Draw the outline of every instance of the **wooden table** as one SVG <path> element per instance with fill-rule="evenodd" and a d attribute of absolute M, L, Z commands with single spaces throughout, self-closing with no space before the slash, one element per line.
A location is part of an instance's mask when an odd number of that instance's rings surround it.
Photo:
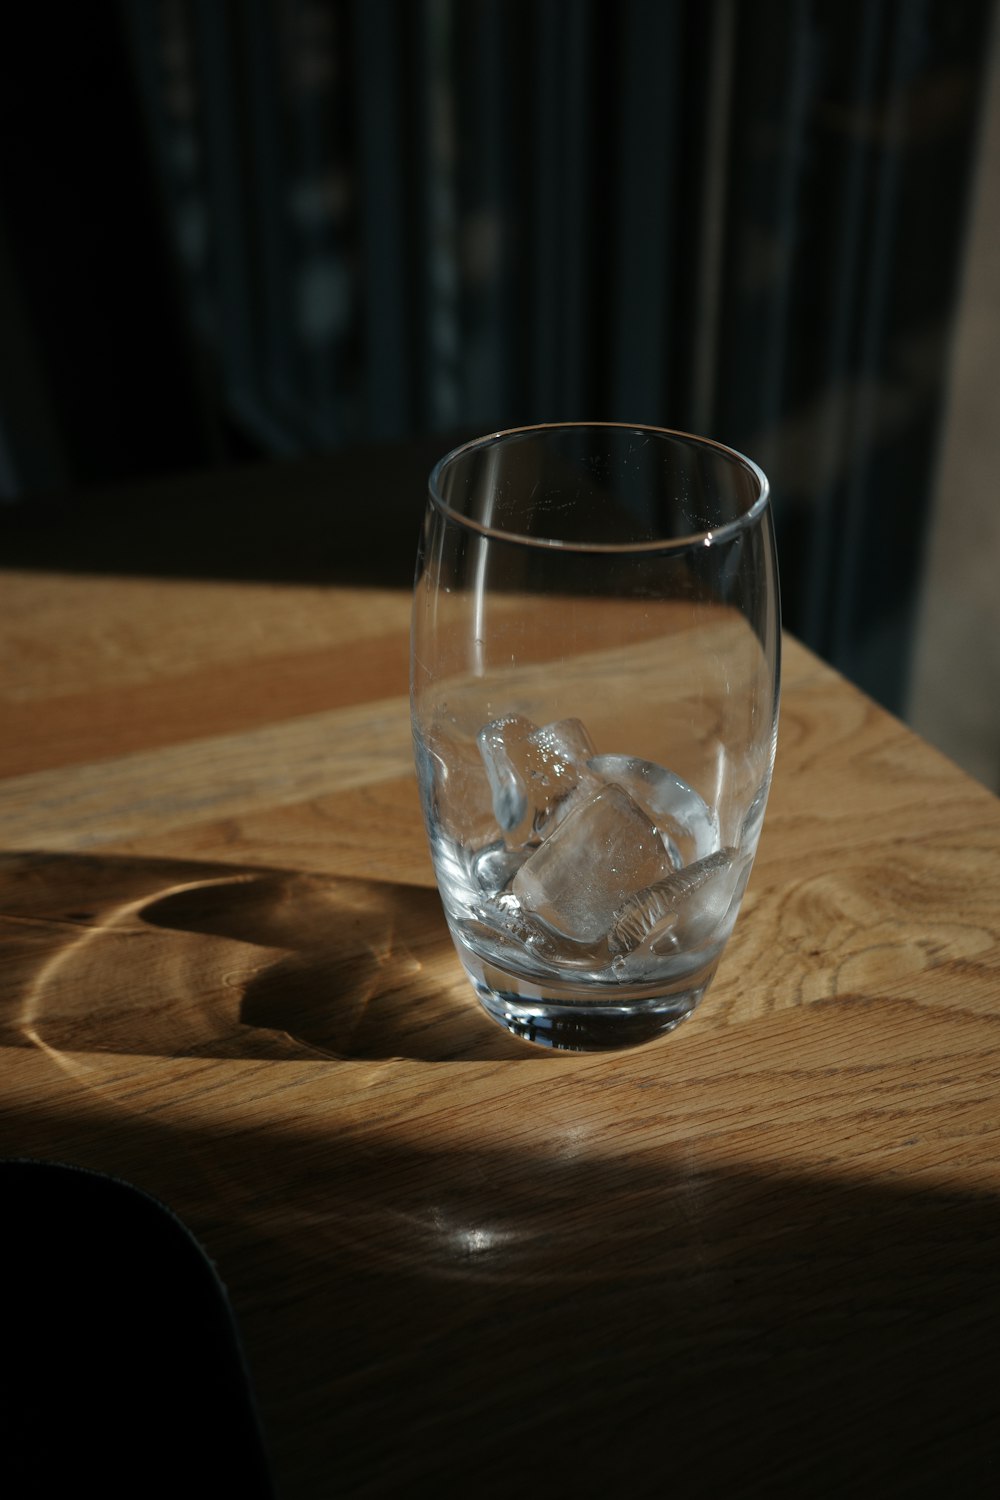
<path fill-rule="evenodd" d="M 650 1047 L 614 1057 L 535 1054 L 482 1016 L 453 954 L 434 889 L 412 778 L 406 698 L 408 600 L 402 592 L 16 573 L 2 577 L 0 828 L 3 832 L 0 1154 L 58 1159 L 115 1173 L 168 1203 L 204 1243 L 231 1292 L 282 1496 L 506 1494 L 995 1494 L 1000 1483 L 1000 804 L 793 642 L 786 649 L 779 759 L 765 831 L 742 916 L 712 990 L 688 1026 Z"/>

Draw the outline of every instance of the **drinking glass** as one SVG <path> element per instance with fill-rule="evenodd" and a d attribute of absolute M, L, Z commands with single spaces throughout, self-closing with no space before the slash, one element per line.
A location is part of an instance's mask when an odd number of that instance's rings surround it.
<path fill-rule="evenodd" d="M 411 707 L 420 795 L 439 891 L 456 950 L 486 1011 L 500 1024 L 529 1042 L 582 1052 L 646 1043 L 689 1016 L 707 989 L 735 924 L 760 835 L 776 749 L 780 638 L 777 568 L 766 477 L 752 461 L 715 441 L 653 427 L 590 423 L 547 425 L 497 433 L 455 449 L 433 469 L 417 565 L 412 634 Z"/>

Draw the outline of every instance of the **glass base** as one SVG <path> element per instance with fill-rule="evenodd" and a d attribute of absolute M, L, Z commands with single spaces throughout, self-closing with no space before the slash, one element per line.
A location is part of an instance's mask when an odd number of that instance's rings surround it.
<path fill-rule="evenodd" d="M 612 996 L 604 986 L 599 993 L 569 984 L 535 983 L 505 972 L 478 957 L 463 945 L 458 950 L 481 1003 L 492 1019 L 519 1038 L 546 1048 L 579 1052 L 613 1051 L 644 1045 L 673 1030 L 693 1012 L 705 992 L 717 966 L 717 958 L 673 989 L 669 986 L 617 987 Z"/>

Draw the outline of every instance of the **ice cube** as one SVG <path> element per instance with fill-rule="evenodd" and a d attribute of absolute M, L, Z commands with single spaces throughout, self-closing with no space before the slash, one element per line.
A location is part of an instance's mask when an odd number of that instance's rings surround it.
<path fill-rule="evenodd" d="M 489 723 L 479 732 L 478 741 L 481 755 L 487 773 L 495 816 L 500 827 L 506 832 L 513 832 L 524 822 L 528 809 L 527 785 L 521 770 L 516 750 L 537 727 L 524 716 L 515 714 L 505 716 Z"/>
<path fill-rule="evenodd" d="M 560 978 L 589 976 L 596 979 L 607 972 L 609 956 L 606 940 L 591 944 L 569 942 L 538 919 L 523 911 L 511 893 L 506 893 L 495 900 L 487 898 L 476 906 L 470 915 L 459 918 L 456 924 L 459 935 L 475 952 L 517 972 L 539 980 L 545 973 Z"/>
<path fill-rule="evenodd" d="M 515 874 L 511 889 L 523 909 L 544 921 L 553 930 L 577 942 L 594 943 L 606 936 L 618 911 L 632 894 L 665 878 L 674 868 L 654 825 L 629 794 L 619 786 L 606 786 L 589 795 L 559 823 Z"/>
<path fill-rule="evenodd" d="M 488 787 L 483 776 L 481 758 L 476 744 L 445 725 L 437 723 L 421 731 L 414 730 L 418 781 L 425 812 L 431 823 L 456 842 L 472 848 L 480 848 L 495 842 L 499 833 Z"/>
<path fill-rule="evenodd" d="M 652 762 L 624 755 L 603 755 L 590 758 L 588 768 L 606 781 L 624 787 L 656 825 L 668 848 L 672 845 L 676 864 L 687 865 L 710 855 L 719 849 L 720 837 L 717 817 L 694 788 L 670 771 Z"/>
<path fill-rule="evenodd" d="M 520 848 L 511 849 L 501 840 L 488 846 L 477 854 L 474 860 L 474 873 L 480 888 L 489 895 L 495 896 L 507 888 L 512 878 L 529 853 L 528 849 Z"/>
<path fill-rule="evenodd" d="M 521 715 L 510 715 L 487 724 L 479 734 L 479 745 L 489 780 L 496 819 L 513 843 L 525 843 L 561 820 L 576 802 L 599 788 L 599 780 L 587 767 L 587 762 L 594 754 L 594 746 L 580 720 L 573 719 L 559 721 L 540 728 Z"/>
<path fill-rule="evenodd" d="M 724 922 L 733 900 L 740 874 L 750 861 L 738 861 L 736 849 L 724 848 L 632 894 L 616 913 L 609 939 L 611 950 L 627 954 L 642 944 L 656 952 L 669 952 L 698 946 L 713 936 Z"/>
<path fill-rule="evenodd" d="M 600 789 L 600 780 L 588 768 L 588 761 L 595 755 L 595 748 L 585 727 L 579 719 L 566 719 L 547 725 L 528 736 L 529 799 L 534 803 L 534 830 L 547 835 L 575 806 Z"/>

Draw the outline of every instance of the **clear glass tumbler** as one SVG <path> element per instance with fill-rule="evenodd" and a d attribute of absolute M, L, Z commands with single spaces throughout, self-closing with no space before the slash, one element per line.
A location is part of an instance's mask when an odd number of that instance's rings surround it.
<path fill-rule="evenodd" d="M 780 634 L 777 570 L 766 477 L 752 462 L 718 443 L 667 430 L 615 424 L 560 424 L 500 432 L 454 450 L 434 468 L 417 566 L 412 634 L 411 705 L 419 786 L 438 886 L 456 948 L 485 1010 L 500 1024 L 529 1041 L 564 1050 L 604 1050 L 643 1043 L 672 1028 L 693 1011 L 713 976 L 736 919 L 758 843 L 774 762 L 778 709 Z"/>

